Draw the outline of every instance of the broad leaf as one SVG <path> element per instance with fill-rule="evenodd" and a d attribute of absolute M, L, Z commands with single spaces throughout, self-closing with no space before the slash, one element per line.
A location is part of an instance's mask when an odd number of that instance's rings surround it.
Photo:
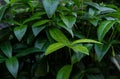
<path fill-rule="evenodd" d="M 0 23 L 1 21 L 6 9 L 6 6 L 0 6 Z"/>
<path fill-rule="evenodd" d="M 14 58 L 7 59 L 5 63 L 7 68 L 12 75 L 13 76 L 16 78 L 17 76 L 19 66 L 19 62 L 18 62 L 17 58 L 13 57 Z"/>
<path fill-rule="evenodd" d="M 84 54 L 89 55 L 89 51 L 85 46 L 77 45 L 75 46 L 73 46 L 72 49 L 77 52 L 83 53 Z"/>
<path fill-rule="evenodd" d="M 23 37 L 24 36 L 27 29 L 27 26 L 25 25 L 20 25 L 22 26 L 15 27 L 14 30 L 15 35 L 19 41 L 21 41 Z"/>
<path fill-rule="evenodd" d="M 45 26 L 41 26 L 39 27 L 32 27 L 33 34 L 36 36 L 44 29 L 45 29 Z"/>
<path fill-rule="evenodd" d="M 70 65 L 66 65 L 64 66 L 58 71 L 56 79 L 69 79 L 70 74 L 72 69 L 72 66 Z"/>
<path fill-rule="evenodd" d="M 43 4 L 44 7 L 47 14 L 49 18 L 51 18 L 55 12 L 55 10 L 56 10 L 58 5 L 60 1 L 61 0 L 42 0 Z"/>
<path fill-rule="evenodd" d="M 3 43 L 0 45 L 0 47 L 3 52 L 8 58 L 12 57 L 12 47 L 10 43 L 10 42 L 7 41 Z"/>
<path fill-rule="evenodd" d="M 54 28 L 49 30 L 50 34 L 54 40 L 58 41 L 59 42 L 64 44 L 65 45 L 69 45 L 70 43 L 66 36 L 62 33 L 63 32 L 58 29 Z"/>
<path fill-rule="evenodd" d="M 103 44 L 99 42 L 91 39 L 78 39 L 80 40 L 76 40 L 72 42 L 72 45 L 80 43 L 92 43 Z"/>
<path fill-rule="evenodd" d="M 45 55 L 51 54 L 52 53 L 58 50 L 59 49 L 63 48 L 65 45 L 61 43 L 53 43 L 55 44 L 51 44 L 46 50 Z"/>
<path fill-rule="evenodd" d="M 99 61 L 101 61 L 105 55 L 108 51 L 111 45 L 111 44 L 100 45 L 96 44 L 95 47 L 95 52 Z"/>
<path fill-rule="evenodd" d="M 75 25 L 76 19 L 74 16 L 65 16 L 61 15 L 61 18 L 62 20 L 68 28 L 72 28 L 73 26 L 74 23 Z"/>
<path fill-rule="evenodd" d="M 100 40 L 101 42 L 106 34 L 116 22 L 117 21 L 103 21 L 100 25 L 97 32 L 99 42 Z"/>

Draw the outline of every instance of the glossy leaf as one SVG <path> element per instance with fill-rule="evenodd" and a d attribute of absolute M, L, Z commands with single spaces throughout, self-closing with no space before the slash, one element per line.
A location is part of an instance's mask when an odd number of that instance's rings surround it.
<path fill-rule="evenodd" d="M 112 26 L 117 22 L 115 21 L 103 21 L 100 25 L 97 32 L 99 42 L 100 41 L 102 41 L 107 32 L 112 28 L 110 27 L 114 27 Z"/>
<path fill-rule="evenodd" d="M 66 65 L 64 66 L 58 71 L 56 79 L 69 79 L 70 74 L 72 69 L 72 66 L 70 65 Z"/>
<path fill-rule="evenodd" d="M 54 28 L 49 30 L 50 34 L 54 40 L 58 41 L 59 42 L 64 44 L 65 45 L 69 45 L 70 43 L 68 39 L 63 33 L 61 33 L 63 32 L 58 29 Z"/>
<path fill-rule="evenodd" d="M 73 46 L 72 49 L 77 52 L 83 53 L 84 54 L 89 55 L 89 51 L 85 46 L 77 45 L 75 46 Z"/>
<path fill-rule="evenodd" d="M 61 18 L 62 20 L 68 28 L 72 28 L 76 21 L 76 18 L 73 16 L 65 16 L 61 15 Z"/>
<path fill-rule="evenodd" d="M 51 18 L 55 12 L 55 10 L 56 10 L 60 0 L 43 0 L 42 3 L 43 1 L 43 5 L 47 14 L 49 18 Z"/>
<path fill-rule="evenodd" d="M 72 45 L 80 43 L 92 43 L 103 44 L 99 42 L 91 39 L 78 39 L 80 40 L 76 40 L 72 42 Z"/>
<path fill-rule="evenodd" d="M 45 55 L 51 54 L 52 53 L 58 50 L 59 49 L 63 48 L 65 45 L 61 43 L 54 43 L 50 45 L 46 50 Z"/>
<path fill-rule="evenodd" d="M 27 28 L 27 26 L 25 25 L 20 25 L 22 26 L 15 27 L 14 30 L 15 35 L 19 41 L 21 41 L 26 32 Z"/>
<path fill-rule="evenodd" d="M 97 56 L 99 62 L 100 61 L 101 61 L 108 51 L 111 45 L 110 44 L 100 45 L 96 44 L 95 47 L 95 52 Z"/>
<path fill-rule="evenodd" d="M 16 57 L 12 57 L 14 58 L 7 59 L 5 63 L 7 68 L 12 75 L 13 76 L 16 78 L 17 78 L 18 69 L 19 67 L 19 63 Z"/>
<path fill-rule="evenodd" d="M 8 58 L 12 57 L 12 47 L 10 43 L 10 42 L 7 41 L 3 43 L 0 45 L 0 47 L 2 51 Z"/>

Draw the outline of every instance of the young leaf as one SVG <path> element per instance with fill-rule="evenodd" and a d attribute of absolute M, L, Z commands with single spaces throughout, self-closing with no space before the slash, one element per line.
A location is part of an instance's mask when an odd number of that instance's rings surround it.
<path fill-rule="evenodd" d="M 70 74 L 72 69 L 72 66 L 70 65 L 66 65 L 64 66 L 58 71 L 56 79 L 69 79 Z"/>
<path fill-rule="evenodd" d="M 53 43 L 55 44 L 51 44 L 46 50 L 45 55 L 46 55 L 50 54 L 59 49 L 64 47 L 65 45 L 61 43 Z"/>
<path fill-rule="evenodd" d="M 63 32 L 58 29 L 54 28 L 49 30 L 50 34 L 54 40 L 58 41 L 59 42 L 64 44 L 65 45 L 69 45 L 70 43 L 68 39 L 63 33 L 61 33 Z"/>
<path fill-rule="evenodd" d="M 108 51 L 111 45 L 111 44 L 100 45 L 96 44 L 95 47 L 95 52 L 97 56 L 99 62 L 100 61 L 101 61 L 105 55 Z"/>
<path fill-rule="evenodd" d="M 77 52 L 83 53 L 84 54 L 89 55 L 89 51 L 85 46 L 77 45 L 75 46 L 73 46 L 72 49 Z"/>
<path fill-rule="evenodd" d="M 0 47 L 3 52 L 8 58 L 12 57 L 12 47 L 10 43 L 10 42 L 7 41 L 3 43 L 0 45 Z"/>
<path fill-rule="evenodd" d="M 74 16 L 65 16 L 61 15 L 61 18 L 62 20 L 68 28 L 72 28 L 73 26 L 74 23 L 75 25 L 76 19 Z"/>
<path fill-rule="evenodd" d="M 55 12 L 56 9 L 60 1 L 61 0 L 42 0 L 43 4 L 44 7 L 47 14 L 49 18 L 51 18 Z"/>
<path fill-rule="evenodd" d="M 99 42 L 100 40 L 101 42 L 106 34 L 110 29 L 116 22 L 117 21 L 103 21 L 100 25 L 97 32 Z"/>
<path fill-rule="evenodd" d="M 76 40 L 72 42 L 72 45 L 80 43 L 92 43 L 103 44 L 99 42 L 91 39 L 78 39 L 80 40 Z"/>
<path fill-rule="evenodd" d="M 0 4 L 0 23 L 1 21 L 6 9 L 6 6 L 1 6 Z"/>
<path fill-rule="evenodd" d="M 11 58 L 7 59 L 5 63 L 7 68 L 12 75 L 12 76 L 16 78 L 17 76 L 19 65 L 19 63 L 16 57 Z"/>
<path fill-rule="evenodd" d="M 20 42 L 21 40 L 25 34 L 26 30 L 27 30 L 27 26 L 26 25 L 22 25 L 18 27 L 13 28 L 15 29 L 14 30 L 15 35 Z"/>

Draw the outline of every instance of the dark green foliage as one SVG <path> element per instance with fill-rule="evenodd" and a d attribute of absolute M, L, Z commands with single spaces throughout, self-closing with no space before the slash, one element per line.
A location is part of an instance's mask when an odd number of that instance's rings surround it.
<path fill-rule="evenodd" d="M 120 36 L 120 9 L 116 5 L 100 3 L 102 1 L 97 0 L 94 2 L 90 0 L 39 0 L 5 0 L 6 4 L 0 6 L 0 78 L 3 79 L 120 79 L 119 72 L 120 68 L 119 57 L 120 50 L 119 48 L 120 40 L 119 42 Z M 98 1 L 99 3 L 94 3 Z"/>

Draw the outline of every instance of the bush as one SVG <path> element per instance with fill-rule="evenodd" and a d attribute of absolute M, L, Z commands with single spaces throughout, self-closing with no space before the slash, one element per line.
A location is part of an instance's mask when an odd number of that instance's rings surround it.
<path fill-rule="evenodd" d="M 5 0 L 6 4 L 0 6 L 0 45 L 0 69 L 3 73 L 0 74 L 1 79 L 14 79 L 12 78 L 19 79 L 112 79 L 116 79 L 120 78 L 118 74 L 119 74 L 119 54 L 120 48 L 119 50 L 120 27 L 119 29 L 120 24 L 119 9 L 117 6 L 108 4 L 100 3 L 95 3 L 89 0 L 45 0 L 41 1 L 37 0 Z"/>

